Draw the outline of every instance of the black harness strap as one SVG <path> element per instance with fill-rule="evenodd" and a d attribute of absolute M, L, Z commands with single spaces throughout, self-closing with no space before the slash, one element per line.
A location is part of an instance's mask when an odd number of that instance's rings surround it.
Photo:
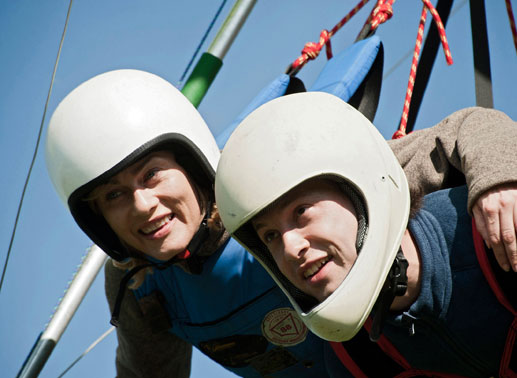
<path fill-rule="evenodd" d="M 488 108 L 493 108 L 493 101 L 490 62 L 485 7 L 484 0 L 470 0 L 470 10 L 472 37 L 474 63 L 475 81 L 476 105 Z"/>
<path fill-rule="evenodd" d="M 368 73 L 361 84 L 357 89 L 349 100 L 348 103 L 358 110 L 369 120 L 373 122 L 378 106 L 382 84 L 382 80 L 384 61 L 384 56 L 383 45 L 381 44 L 377 55 Z M 358 42 L 374 35 L 377 29 L 371 30 L 371 23 L 365 23 L 359 34 L 354 42 Z"/>
<path fill-rule="evenodd" d="M 406 370 L 391 358 L 380 348 L 379 344 L 371 341 L 367 330 L 363 326 L 361 329 L 351 340 L 341 343 L 349 355 L 367 377 L 395 377 Z"/>
<path fill-rule="evenodd" d="M 472 232 L 476 255 L 482 271 L 489 285 L 500 304 L 513 314 L 514 318 L 513 322 L 509 328 L 505 346 L 502 356 L 500 366 L 499 376 L 504 377 L 517 377 L 517 350 L 516 346 L 517 328 L 517 297 L 515 289 L 517 281 L 516 276 L 514 272 L 504 272 L 497 264 L 493 251 L 487 249 L 481 236 L 477 229 L 474 218 L 472 220 Z"/>
<path fill-rule="evenodd" d="M 406 293 L 408 285 L 408 279 L 407 274 L 408 262 L 404 256 L 400 246 L 390 270 L 384 286 L 379 295 L 373 309 L 372 325 L 370 331 L 370 340 L 374 342 L 378 341 L 382 333 L 382 329 L 391 304 L 396 296 L 402 296 Z"/>
<path fill-rule="evenodd" d="M 137 273 L 141 270 L 148 267 L 155 265 L 152 263 L 148 263 L 135 267 L 128 272 L 124 276 L 120 282 L 119 288 L 116 299 L 113 312 L 110 320 L 110 324 L 118 328 L 119 324 L 119 317 L 121 308 L 122 300 L 123 300 L 127 285 L 130 279 Z"/>
<path fill-rule="evenodd" d="M 348 103 L 358 110 L 368 119 L 373 122 L 378 106 L 382 82 L 383 65 L 384 59 L 383 45 L 381 44 L 377 55 L 369 71 L 358 88 L 349 100 Z"/>

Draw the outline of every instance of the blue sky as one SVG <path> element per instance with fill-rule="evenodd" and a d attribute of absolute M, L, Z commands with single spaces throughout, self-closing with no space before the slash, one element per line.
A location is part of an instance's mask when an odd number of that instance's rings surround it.
<path fill-rule="evenodd" d="M 73 6 L 45 124 L 61 99 L 73 88 L 96 74 L 119 68 L 136 68 L 156 73 L 176 85 L 221 2 L 205 0 L 173 1 L 156 0 L 138 1 L 76 0 Z M 54 192 L 46 172 L 42 149 L 38 155 L 21 214 L 4 283 L 0 295 L 0 364 L 3 376 L 15 376 L 39 334 L 43 330 L 87 249 L 91 243 L 81 232 Z M 0 260 L 3 267 L 24 182 L 34 149 L 69 1 L 0 0 L 0 84 L 0 165 L 2 169 L 2 195 L 5 200 L 0 221 Z M 225 59 L 223 66 L 199 109 L 216 136 L 240 112 L 260 89 L 277 76 L 297 57 L 305 42 L 316 41 L 322 28 L 331 29 L 358 1 L 329 0 L 325 2 L 304 0 L 258 1 Z M 442 50 L 438 56 L 417 122 L 417 128 L 428 127 L 454 111 L 475 104 L 474 83 L 468 1 L 457 0 L 446 30 L 455 64 L 447 67 Z M 385 48 L 385 72 L 396 67 L 384 82 L 375 124 L 387 138 L 391 137 L 399 121 L 409 73 L 410 57 L 397 64 L 401 57 L 413 49 L 422 2 L 401 0 L 395 3 L 393 18 L 378 29 Z M 42 371 L 40 377 L 56 377 L 109 327 L 109 315 L 103 292 L 103 274 L 100 273 L 87 296 Z M 486 1 L 495 106 L 517 120 L 517 58 L 503 0 Z M 66 377 L 107 377 L 115 375 L 114 360 L 116 337 L 113 333 L 76 365 Z M 333 51 L 338 53 L 352 42 L 373 4 L 373 0 L 332 39 Z M 231 377 L 229 373 L 195 351 L 191 377 Z M 309 87 L 327 60 L 323 53 L 317 60 L 309 63 L 298 75 Z M 233 4 L 229 0 L 202 50 L 206 49 Z M 516 12 L 517 0 L 511 0 Z"/>

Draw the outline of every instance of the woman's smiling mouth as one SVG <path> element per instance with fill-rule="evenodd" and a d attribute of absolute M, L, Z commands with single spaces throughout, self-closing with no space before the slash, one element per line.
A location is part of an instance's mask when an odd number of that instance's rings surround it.
<path fill-rule="evenodd" d="M 164 217 L 146 226 L 141 228 L 139 231 L 143 234 L 147 236 L 148 236 L 158 230 L 173 219 L 174 215 L 170 213 L 170 215 Z"/>

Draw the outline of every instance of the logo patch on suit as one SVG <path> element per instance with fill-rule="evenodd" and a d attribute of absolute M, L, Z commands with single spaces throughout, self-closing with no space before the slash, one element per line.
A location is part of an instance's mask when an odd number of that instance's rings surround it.
<path fill-rule="evenodd" d="M 269 312 L 264 318 L 262 322 L 262 334 L 272 343 L 281 346 L 291 346 L 296 345 L 304 341 L 308 333 L 308 329 L 299 317 L 294 309 L 288 308 L 279 308 Z"/>

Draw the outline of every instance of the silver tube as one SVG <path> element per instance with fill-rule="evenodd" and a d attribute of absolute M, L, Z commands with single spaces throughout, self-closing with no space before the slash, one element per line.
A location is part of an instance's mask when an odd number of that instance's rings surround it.
<path fill-rule="evenodd" d="M 36 378 L 40 373 L 58 341 L 65 330 L 80 304 L 107 258 L 107 255 L 97 246 L 93 245 L 89 250 L 80 267 L 74 277 L 68 289 L 52 317 L 45 330 L 38 338 L 33 348 L 29 354 L 17 376 L 19 378 Z"/>
<path fill-rule="evenodd" d="M 57 343 L 90 287 L 107 258 L 107 256 L 98 246 L 93 245 L 86 256 L 58 307 L 44 332 L 41 337 L 43 339 L 49 339 L 53 340 Z"/>
<path fill-rule="evenodd" d="M 218 33 L 209 47 L 207 52 L 223 61 L 226 54 L 245 21 L 250 13 L 256 2 L 256 0 L 237 0 Z"/>

